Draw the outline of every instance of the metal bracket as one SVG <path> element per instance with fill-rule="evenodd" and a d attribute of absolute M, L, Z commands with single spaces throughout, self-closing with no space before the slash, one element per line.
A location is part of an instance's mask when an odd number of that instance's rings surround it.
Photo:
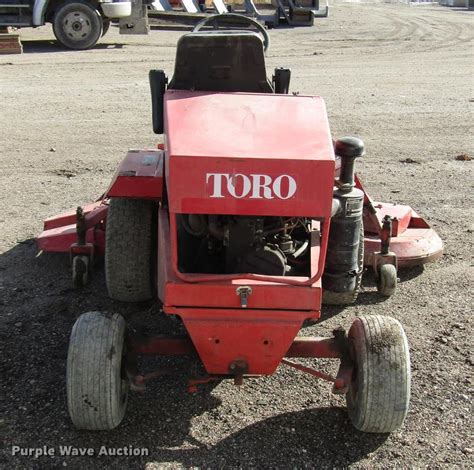
<path fill-rule="evenodd" d="M 333 386 L 332 393 L 342 395 L 348 393 L 354 371 L 354 365 L 351 357 L 351 353 L 347 333 L 341 326 L 332 331 L 336 341 L 342 354 L 341 361 Z"/>
<path fill-rule="evenodd" d="M 381 255 L 387 255 L 389 252 L 391 238 L 392 230 L 392 225 L 393 217 L 390 216 L 386 214 L 382 220 L 382 225 L 380 237 L 381 237 Z"/>
<path fill-rule="evenodd" d="M 252 288 L 249 286 L 241 286 L 236 289 L 236 293 L 239 297 L 240 295 L 241 303 L 241 308 L 247 308 L 248 304 L 248 298 L 252 293 Z"/>

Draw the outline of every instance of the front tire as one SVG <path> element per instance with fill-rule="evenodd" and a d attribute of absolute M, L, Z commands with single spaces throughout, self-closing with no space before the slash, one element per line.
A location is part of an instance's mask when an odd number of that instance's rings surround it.
<path fill-rule="evenodd" d="M 111 430 L 119 425 L 125 414 L 128 392 L 128 381 L 124 376 L 122 365 L 124 353 L 125 331 L 125 321 L 122 316 L 116 314 L 108 316 L 100 312 L 87 312 L 80 316 L 74 325 L 71 334 L 67 362 L 67 398 L 69 414 L 74 425 L 79 429 L 94 430 Z"/>
<path fill-rule="evenodd" d="M 68 49 L 79 50 L 89 49 L 95 45 L 101 37 L 103 30 L 103 20 L 98 10 L 88 3 L 78 1 L 76 2 L 68 2 L 59 7 L 54 16 L 53 23 L 53 29 L 55 36 L 60 43 Z"/>
<path fill-rule="evenodd" d="M 349 416 L 355 428 L 363 432 L 380 433 L 392 432 L 401 426 L 407 414 L 409 405 L 411 381 L 410 360 L 407 338 L 401 325 L 396 319 L 390 317 L 377 315 L 357 317 L 350 328 L 348 336 L 355 365 L 354 375 L 346 397 Z"/>

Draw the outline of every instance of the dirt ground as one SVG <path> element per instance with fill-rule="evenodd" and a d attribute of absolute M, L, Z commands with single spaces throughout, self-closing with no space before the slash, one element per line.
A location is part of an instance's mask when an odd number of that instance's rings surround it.
<path fill-rule="evenodd" d="M 325 308 L 323 322 L 304 330 L 303 334 L 327 335 L 336 325 L 348 326 L 357 314 L 391 314 L 405 325 L 412 354 L 413 382 L 411 408 L 404 427 L 391 435 L 369 435 L 354 431 L 347 416 L 344 400 L 331 394 L 329 385 L 282 366 L 274 376 L 246 382 L 240 389 L 229 382 L 203 386 L 195 397 L 187 394 L 184 381 L 197 366 L 174 360 L 178 374 L 151 384 L 144 397 L 132 394 L 124 423 L 113 432 L 81 432 L 74 429 L 68 417 L 65 398 L 65 364 L 69 333 L 76 318 L 85 311 L 97 309 L 121 312 L 137 330 L 150 325 L 162 331 L 175 331 L 177 326 L 160 317 L 157 305 L 122 306 L 106 297 L 103 269 L 100 265 L 90 286 L 78 291 L 71 288 L 68 256 L 38 255 L 32 238 L 42 229 L 42 219 L 100 196 L 127 148 L 153 147 L 158 141 L 151 128 L 148 69 L 161 68 L 172 74 L 176 42 L 182 32 L 154 31 L 147 37 L 120 36 L 114 27 L 94 50 L 80 52 L 64 51 L 54 46 L 50 27 L 21 31 L 25 54 L 0 57 L 0 284 L 1 432 L 4 444 L 0 468 L 70 468 L 253 467 L 292 468 L 313 467 L 472 466 L 474 447 L 472 436 L 473 357 L 472 352 L 473 261 L 472 162 L 455 160 L 456 155 L 474 155 L 473 129 L 474 83 L 473 14 L 435 6 L 335 4 L 328 19 L 318 20 L 313 28 L 270 30 L 272 44 L 267 63 L 269 76 L 276 65 L 292 68 L 292 91 L 324 96 L 334 137 L 355 133 L 365 139 L 368 155 L 358 163 L 358 171 L 374 198 L 410 204 L 431 222 L 445 242 L 445 256 L 436 264 L 400 272 L 400 288 L 394 297 L 384 301 L 376 295 L 373 276 L 368 271 L 358 304 L 344 310 Z M 148 448 L 148 457 L 109 456 L 77 457 L 59 456 L 59 445 L 88 448 Z M 37 458 L 12 454 L 12 445 L 24 448 L 53 447 L 57 455 Z M 324 370 L 333 371 L 335 365 L 323 364 Z"/>

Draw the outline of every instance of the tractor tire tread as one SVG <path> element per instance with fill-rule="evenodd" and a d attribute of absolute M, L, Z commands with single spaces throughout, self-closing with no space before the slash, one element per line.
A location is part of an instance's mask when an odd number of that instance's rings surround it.
<path fill-rule="evenodd" d="M 107 289 L 110 297 L 115 300 L 126 302 L 133 302 L 146 301 L 152 299 L 154 294 L 153 283 L 153 206 L 153 202 L 133 199 L 111 198 L 107 220 L 106 233 L 105 268 Z"/>
<path fill-rule="evenodd" d="M 353 343 L 353 352 L 356 363 L 357 385 L 352 385 L 346 397 L 349 415 L 355 427 L 361 431 L 375 433 L 387 433 L 393 431 L 402 425 L 408 411 L 411 381 L 409 348 L 406 336 L 400 323 L 395 319 L 387 316 L 372 315 L 362 316 L 355 320 L 349 332 L 349 338 Z"/>
<path fill-rule="evenodd" d="M 68 410 L 73 423 L 78 429 L 97 430 L 110 430 L 118 426 L 125 415 L 127 390 L 121 375 L 121 367 L 125 333 L 125 320 L 119 314 L 109 315 L 99 312 L 87 312 L 80 316 L 74 325 L 71 333 L 67 361 L 67 373 L 66 381 Z"/>

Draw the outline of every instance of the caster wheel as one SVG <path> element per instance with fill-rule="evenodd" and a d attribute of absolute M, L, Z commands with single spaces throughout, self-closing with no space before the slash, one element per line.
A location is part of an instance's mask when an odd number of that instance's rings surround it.
<path fill-rule="evenodd" d="M 385 297 L 391 297 L 395 292 L 397 284 L 397 271 L 395 266 L 390 264 L 385 264 L 380 266 L 378 274 L 377 287 L 378 293 Z"/>
<path fill-rule="evenodd" d="M 73 258 L 72 267 L 72 278 L 73 282 L 76 287 L 82 287 L 89 283 L 89 267 L 90 261 L 89 257 L 82 255 L 78 255 Z"/>

